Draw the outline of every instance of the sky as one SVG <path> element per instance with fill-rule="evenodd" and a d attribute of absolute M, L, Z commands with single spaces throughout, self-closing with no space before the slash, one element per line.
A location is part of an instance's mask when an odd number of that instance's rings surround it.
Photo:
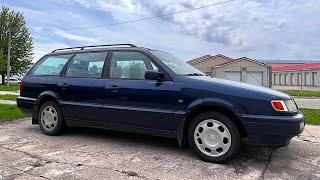
<path fill-rule="evenodd" d="M 195 8 L 221 2 L 227 0 L 140 0 L 106 0 L 0 0 L 1 4 L 8 7 L 12 10 L 23 12 L 34 42 L 34 61 L 55 49 L 72 46 L 120 43 L 131 43 L 136 45 L 169 52 L 186 61 L 207 54 L 222 54 L 234 58 L 245 56 L 254 59 L 275 59 L 320 60 L 320 0 L 238 0 L 189 12 L 143 21 L 112 26 L 101 26 L 109 24 L 151 17 Z M 100 26 L 96 28 L 84 28 L 82 27 Z"/>

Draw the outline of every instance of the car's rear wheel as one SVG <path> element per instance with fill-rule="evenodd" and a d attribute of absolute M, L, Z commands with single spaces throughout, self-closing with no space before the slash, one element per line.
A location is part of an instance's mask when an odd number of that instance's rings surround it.
<path fill-rule="evenodd" d="M 241 136 L 237 127 L 229 117 L 221 113 L 217 112 L 206 112 L 200 114 L 194 118 L 189 127 L 188 138 L 189 144 L 195 151 L 203 160 L 218 163 L 225 163 L 233 159 L 237 155 L 240 150 L 241 142 Z"/>
<path fill-rule="evenodd" d="M 55 135 L 59 135 L 62 131 L 64 126 L 64 122 L 60 109 L 57 105 L 56 103 L 49 101 L 51 102 L 47 102 L 43 103 L 39 111 L 38 118 L 40 128 L 44 134 L 45 133 L 47 135 L 51 135 L 51 136 Z"/>

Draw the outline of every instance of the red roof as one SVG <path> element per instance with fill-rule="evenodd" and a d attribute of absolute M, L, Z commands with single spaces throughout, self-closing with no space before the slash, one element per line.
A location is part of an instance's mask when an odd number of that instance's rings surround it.
<path fill-rule="evenodd" d="M 245 57 L 240 57 L 242 58 L 235 59 L 231 61 L 224 62 L 220 64 L 217 64 L 216 67 L 220 67 L 230 64 L 244 60 L 250 61 L 254 63 L 261 64 L 259 65 L 267 66 L 267 64 L 253 60 L 249 58 Z"/>
<path fill-rule="evenodd" d="M 205 62 L 203 61 L 214 59 L 216 57 L 222 57 L 230 61 L 235 60 L 231 58 L 223 55 L 222 54 L 218 54 L 213 56 L 209 55 L 205 55 L 191 60 L 187 61 L 187 63 L 192 64 L 197 64 L 201 62 Z"/>
<path fill-rule="evenodd" d="M 272 67 L 272 71 L 284 71 L 299 70 L 306 70 L 304 69 L 316 70 L 320 69 L 320 63 L 311 63 L 309 64 L 303 64 L 293 65 L 276 67 Z"/>

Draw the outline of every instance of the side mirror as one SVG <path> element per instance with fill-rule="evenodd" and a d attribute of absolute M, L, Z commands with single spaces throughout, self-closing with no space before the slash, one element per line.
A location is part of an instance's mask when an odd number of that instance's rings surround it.
<path fill-rule="evenodd" d="M 164 79 L 164 74 L 160 72 L 153 70 L 146 70 L 145 73 L 145 79 L 151 80 L 155 80 L 160 81 Z"/>

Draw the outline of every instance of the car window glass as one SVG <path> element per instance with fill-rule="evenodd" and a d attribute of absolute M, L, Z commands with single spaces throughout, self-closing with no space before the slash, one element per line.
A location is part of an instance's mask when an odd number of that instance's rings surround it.
<path fill-rule="evenodd" d="M 112 59 L 111 57 L 110 74 L 110 78 L 134 79 L 145 79 L 145 71 L 148 70 L 153 70 L 158 71 L 158 69 L 156 65 L 152 63 L 150 59 L 148 57 L 141 53 L 137 52 L 128 52 L 121 51 L 117 52 L 113 52 Z"/>
<path fill-rule="evenodd" d="M 175 73 L 178 75 L 182 75 L 195 74 L 203 75 L 205 74 L 195 68 L 184 61 L 168 53 L 163 52 L 154 50 L 150 50 L 151 53 L 155 56 L 161 61 Z"/>
<path fill-rule="evenodd" d="M 67 69 L 66 73 L 66 77 L 82 77 L 97 78 L 101 78 L 104 64 L 107 54 L 107 52 L 93 52 L 91 53 L 80 53 L 75 56 L 72 60 Z"/>
<path fill-rule="evenodd" d="M 73 54 L 68 54 L 70 55 L 61 55 L 49 56 L 44 59 L 36 68 L 33 73 L 33 75 L 39 76 L 44 75 L 59 75 L 63 67 L 68 60 L 72 55 Z"/>

